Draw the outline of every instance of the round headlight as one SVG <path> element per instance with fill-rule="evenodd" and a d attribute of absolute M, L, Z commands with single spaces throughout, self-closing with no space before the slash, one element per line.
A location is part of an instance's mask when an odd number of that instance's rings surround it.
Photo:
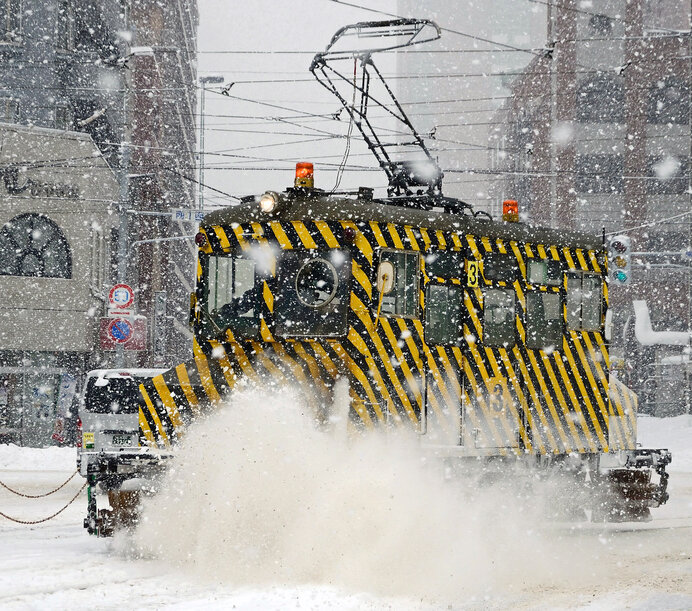
<path fill-rule="evenodd" d="M 269 213 L 274 212 L 276 208 L 279 201 L 279 197 L 277 193 L 269 191 L 260 196 L 259 203 L 260 210 L 264 213 Z"/>

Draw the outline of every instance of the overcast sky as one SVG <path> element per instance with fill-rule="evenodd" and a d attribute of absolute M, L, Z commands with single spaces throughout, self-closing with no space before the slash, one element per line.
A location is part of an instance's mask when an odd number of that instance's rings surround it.
<path fill-rule="evenodd" d="M 275 107 L 247 102 L 210 92 L 205 95 L 206 184 L 234 194 L 260 193 L 268 189 L 282 190 L 292 184 L 294 162 L 316 160 L 316 187 L 332 188 L 336 173 L 320 167 L 318 157 L 325 163 L 338 163 L 344 152 L 344 139 L 326 138 L 325 133 L 343 134 L 347 126 L 317 118 L 298 118 L 299 126 L 268 118 L 291 120 L 303 112 L 332 114 L 340 108 L 337 100 L 319 85 L 308 70 L 313 54 L 324 49 L 337 29 L 349 23 L 387 18 L 328 0 L 303 0 L 299 2 L 283 2 L 276 0 L 199 0 L 200 22 L 198 43 L 200 76 L 222 74 L 227 82 L 235 82 L 229 93 L 235 96 L 276 105 Z M 360 176 L 351 173 L 344 177 L 342 188 L 361 185 L 382 186 L 386 182 L 383 172 L 371 172 Z M 374 160 L 361 143 L 355 142 L 349 162 L 373 167 Z M 362 2 L 386 11 L 395 12 L 396 1 Z M 242 81 L 300 79 L 296 82 L 250 84 Z M 207 206 L 224 203 L 224 199 L 207 192 Z M 236 169 L 243 166 L 247 168 L 284 168 L 283 171 L 271 170 Z M 244 155 L 260 159 L 244 159 L 228 155 Z M 311 143 L 298 143 L 309 138 Z"/>

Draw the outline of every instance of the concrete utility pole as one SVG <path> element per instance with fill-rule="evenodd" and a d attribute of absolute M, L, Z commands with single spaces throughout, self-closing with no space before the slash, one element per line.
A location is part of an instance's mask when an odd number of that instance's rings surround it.
<path fill-rule="evenodd" d="M 122 141 L 121 141 L 119 205 L 118 255 L 117 276 L 117 283 L 126 283 L 128 266 L 128 212 L 130 201 L 130 189 L 129 181 L 131 165 L 131 144 L 132 134 L 130 120 L 131 69 L 124 65 L 122 69 L 123 123 Z M 153 50 L 148 47 L 131 48 L 124 58 L 126 60 L 132 57 L 144 55 L 149 56 L 153 55 Z M 121 368 L 125 366 L 124 345 L 118 344 L 115 351 L 115 368 Z"/>
<path fill-rule="evenodd" d="M 198 210 L 204 210 L 204 167 L 205 159 L 204 160 L 205 151 L 205 85 L 212 84 L 222 84 L 224 81 L 224 77 L 219 75 L 210 75 L 208 76 L 200 77 L 199 81 L 201 85 L 200 104 L 200 149 L 199 153 L 198 190 Z"/>

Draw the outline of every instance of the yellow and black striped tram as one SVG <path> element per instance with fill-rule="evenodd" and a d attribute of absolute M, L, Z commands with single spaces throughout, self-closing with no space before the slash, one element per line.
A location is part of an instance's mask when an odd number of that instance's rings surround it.
<path fill-rule="evenodd" d="M 205 216 L 196 239 L 199 250 L 196 290 L 191 299 L 194 358 L 142 383 L 139 416 L 140 450 L 100 457 L 90 463 L 88 479 L 92 486 L 118 472 L 132 478 L 176 458 L 174 448 L 190 423 L 210 410 L 223 409 L 225 397 L 239 385 L 253 383 L 281 391 L 288 386 L 299 391 L 318 427 L 329 427 L 338 383 L 348 385 L 349 423 L 352 434 L 404 426 L 416 431 L 424 450 L 463 468 L 468 458 L 501 464 L 510 460 L 539 468 L 554 467 L 593 488 L 603 516 L 613 519 L 641 519 L 668 498 L 666 466 L 671 458 L 667 450 L 642 450 L 636 443 L 636 395 L 609 375 L 607 263 L 603 240 L 587 235 L 482 218 L 463 205 L 452 210 L 449 198 L 421 196 L 375 199 L 369 189 L 333 195 L 305 185 L 280 193 L 270 192 Z M 133 499 L 116 488 L 108 491 L 112 510 L 98 510 L 92 494 L 85 524 L 91 533 L 109 534 L 117 524 L 132 520 Z"/>
<path fill-rule="evenodd" d="M 175 442 L 195 415 L 222 399 L 241 379 L 300 389 L 318 420 L 327 422 L 336 380 L 347 380 L 350 398 L 350 425 L 355 429 L 391 426 L 413 426 L 424 443 L 445 448 L 453 456 L 533 455 L 559 457 L 575 453 L 589 455 L 636 448 L 635 396 L 610 381 L 605 323 L 608 304 L 606 255 L 602 240 L 580 233 L 558 231 L 431 210 L 409 208 L 372 198 L 368 189 L 352 195 L 329 195 L 316 189 L 300 188 L 263 196 L 206 216 L 200 229 L 196 292 L 193 299 L 194 359 L 145 384 L 140 419 L 142 442 L 163 448 Z"/>

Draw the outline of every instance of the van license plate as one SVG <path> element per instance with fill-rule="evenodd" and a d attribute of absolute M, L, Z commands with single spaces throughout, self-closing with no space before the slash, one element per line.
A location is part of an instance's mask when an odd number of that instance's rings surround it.
<path fill-rule="evenodd" d="M 112 438 L 112 444 L 115 446 L 132 446 L 132 436 L 124 434 L 115 434 Z"/>

